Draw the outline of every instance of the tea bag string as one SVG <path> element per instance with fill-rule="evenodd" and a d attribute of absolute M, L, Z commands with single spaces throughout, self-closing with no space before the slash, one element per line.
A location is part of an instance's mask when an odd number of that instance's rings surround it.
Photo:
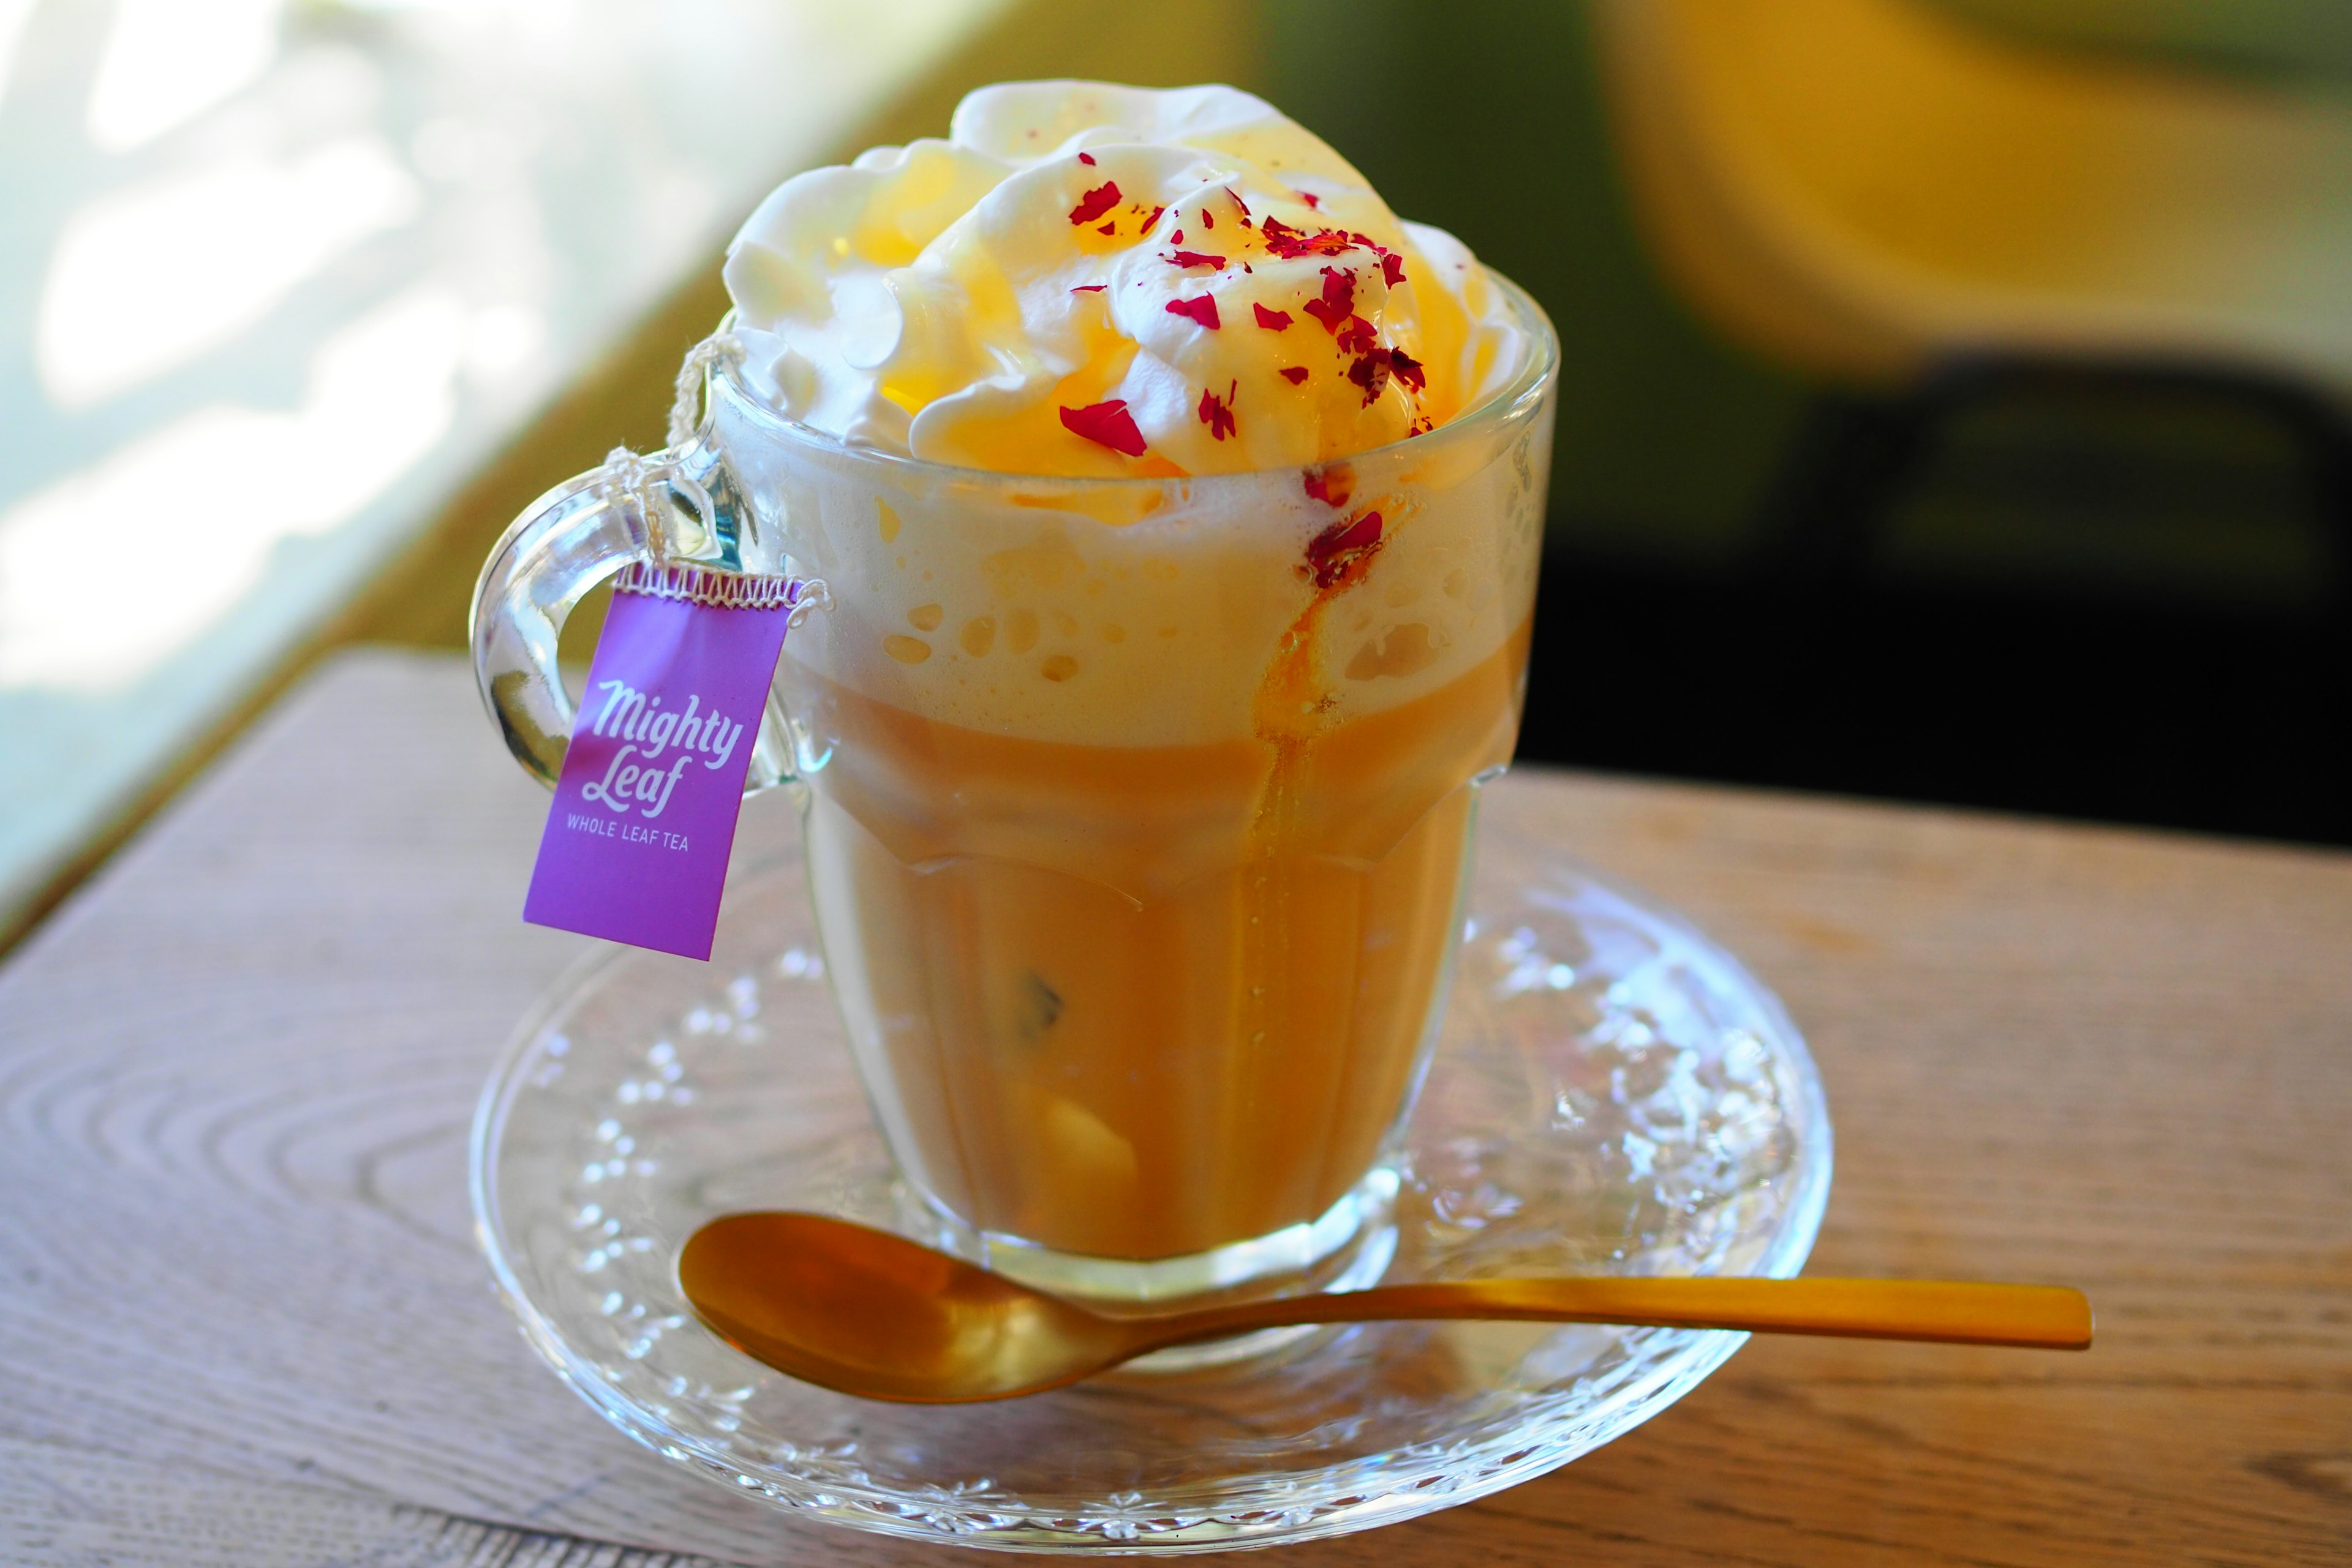
<path fill-rule="evenodd" d="M 809 578 L 802 581 L 786 621 L 787 630 L 798 628 L 813 613 L 833 609 L 834 602 L 827 584 L 823 578 Z"/>
<path fill-rule="evenodd" d="M 698 424 L 706 377 L 713 365 L 740 361 L 743 348 L 732 333 L 721 331 L 700 340 L 684 357 L 676 380 L 674 399 L 667 424 L 666 454 L 651 460 L 620 446 L 607 453 L 596 489 L 602 499 L 617 509 L 634 507 L 649 551 L 657 564 L 668 556 L 667 531 L 656 523 L 668 507 L 665 486 L 685 493 L 706 531 L 716 528 L 716 509 L 707 490 L 668 457 L 691 442 Z"/>
<path fill-rule="evenodd" d="M 716 508 L 707 489 L 672 461 L 663 458 L 650 461 L 623 446 L 611 449 L 599 471 L 594 491 L 606 505 L 626 514 L 632 508 L 649 554 L 657 565 L 668 559 L 668 529 L 657 521 L 667 514 L 672 491 L 684 492 L 707 532 L 716 528 Z"/>
<path fill-rule="evenodd" d="M 686 493 L 707 531 L 716 530 L 716 510 L 708 490 L 667 457 L 691 442 L 698 429 L 708 374 L 718 364 L 740 363 L 744 347 L 732 333 L 721 330 L 698 342 L 684 357 L 676 382 L 665 456 L 651 461 L 624 447 L 614 447 L 605 459 L 597 490 L 608 505 L 635 507 L 654 566 L 663 567 L 667 556 L 666 531 L 656 527 L 653 520 L 666 512 L 667 488 Z M 797 628 L 814 612 L 832 609 L 834 600 L 822 578 L 793 580 L 787 627 Z"/>
<path fill-rule="evenodd" d="M 667 446 L 674 450 L 683 447 L 693 437 L 699 422 L 707 377 L 711 369 L 721 363 L 740 363 L 745 354 L 742 343 L 731 331 L 714 331 L 691 348 L 682 361 L 675 386 L 675 395 L 667 427 Z"/>
<path fill-rule="evenodd" d="M 696 343 L 681 360 L 667 430 L 667 445 L 675 450 L 692 439 L 699 425 L 709 374 L 719 365 L 740 365 L 745 356 L 745 345 L 733 332 L 720 329 Z M 826 583 L 819 577 L 803 581 L 788 618 L 788 627 L 796 628 L 813 613 L 833 608 L 833 599 Z"/>

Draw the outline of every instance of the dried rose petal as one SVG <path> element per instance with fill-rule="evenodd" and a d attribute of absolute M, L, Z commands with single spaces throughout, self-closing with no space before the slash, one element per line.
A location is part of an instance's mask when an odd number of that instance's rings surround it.
<path fill-rule="evenodd" d="M 1108 212 L 1120 199 L 1119 188 L 1114 181 L 1087 192 L 1081 201 L 1070 213 L 1069 219 L 1074 226 L 1090 225 Z"/>
<path fill-rule="evenodd" d="M 1227 263 L 1224 256 L 1184 250 L 1179 250 L 1167 258 L 1179 268 L 1188 268 L 1198 266 L 1203 266 L 1222 270 Z"/>
<path fill-rule="evenodd" d="M 1320 229 L 1310 235 L 1290 227 L 1270 216 L 1265 222 L 1261 231 L 1271 252 L 1279 258 L 1287 259 L 1317 255 L 1337 256 L 1355 247 L 1350 236 L 1335 229 Z"/>
<path fill-rule="evenodd" d="M 1076 409 L 1065 405 L 1058 408 L 1062 423 L 1073 433 L 1129 457 L 1141 456 L 1148 447 L 1124 400 L 1115 399 Z"/>
<path fill-rule="evenodd" d="M 1308 471 L 1304 477 L 1303 483 L 1306 495 L 1336 509 L 1346 505 L 1352 492 L 1352 471 L 1343 465 Z"/>
<path fill-rule="evenodd" d="M 1376 348 L 1378 341 L 1376 330 L 1369 321 L 1359 315 L 1351 315 L 1336 335 L 1336 344 L 1341 353 L 1352 355 L 1369 353 Z"/>
<path fill-rule="evenodd" d="M 1381 515 L 1377 511 L 1368 511 L 1358 518 L 1333 523 L 1307 543 L 1305 553 L 1318 589 L 1328 589 L 1379 547 L 1381 532 Z"/>
<path fill-rule="evenodd" d="M 1266 330 L 1276 331 L 1284 331 L 1293 323 L 1293 318 L 1288 312 L 1270 310 L 1262 304 L 1254 302 L 1253 309 L 1257 325 Z"/>
<path fill-rule="evenodd" d="M 1283 367 L 1278 373 L 1294 384 L 1302 384 L 1307 379 L 1309 373 L 1306 367 L 1301 366 Z"/>
<path fill-rule="evenodd" d="M 1195 299 L 1170 300 L 1165 307 L 1167 312 L 1189 318 L 1204 328 L 1217 330 L 1222 326 L 1214 296 L 1204 295 Z"/>
<path fill-rule="evenodd" d="M 1096 163 L 1096 160 L 1087 153 L 1081 151 L 1076 155 L 1077 161 L 1086 165 L 1093 167 Z"/>
<path fill-rule="evenodd" d="M 1303 192 L 1297 193 L 1301 201 L 1311 209 L 1319 209 L 1319 199 L 1314 195 Z"/>
<path fill-rule="evenodd" d="M 1104 290 L 1108 285 L 1099 284 L 1075 286 L 1069 290 L 1073 293 L 1090 292 L 1096 292 Z"/>
<path fill-rule="evenodd" d="M 1395 253 L 1383 250 L 1381 254 L 1381 266 L 1385 285 L 1392 290 L 1402 282 L 1404 275 L 1402 259 Z"/>
<path fill-rule="evenodd" d="M 1341 326 L 1350 319 L 1354 310 L 1355 271 L 1325 266 L 1321 270 L 1324 282 L 1321 299 L 1305 303 L 1304 311 L 1321 321 L 1328 331 L 1336 334 Z"/>
<path fill-rule="evenodd" d="M 1115 236 L 1117 232 L 1117 224 L 1115 220 L 1101 225 L 1097 232 L 1106 236 Z"/>
<path fill-rule="evenodd" d="M 1204 229 L 1213 229 L 1213 219 L 1212 215 L 1206 207 L 1200 209 L 1200 216 L 1202 225 Z"/>
<path fill-rule="evenodd" d="M 1410 356 L 1402 349 L 1389 350 L 1391 374 L 1416 393 L 1425 391 L 1425 376 L 1423 363 Z"/>
<path fill-rule="evenodd" d="M 1237 388 L 1237 383 L 1230 384 L 1228 394 L 1223 398 L 1204 388 L 1197 412 L 1200 421 L 1209 425 L 1213 438 L 1221 442 L 1236 430 L 1236 423 L 1232 405 Z"/>

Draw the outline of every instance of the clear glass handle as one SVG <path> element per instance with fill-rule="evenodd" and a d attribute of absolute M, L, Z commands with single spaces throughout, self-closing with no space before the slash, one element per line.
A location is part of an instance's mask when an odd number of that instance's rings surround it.
<path fill-rule="evenodd" d="M 636 460 L 618 451 L 604 467 L 559 484 L 524 510 L 493 549 L 477 584 L 470 617 L 470 640 L 479 692 L 514 756 L 529 773 L 551 789 L 558 777 L 577 709 L 558 665 L 558 642 L 565 619 L 587 592 L 632 560 L 700 561 L 740 570 L 731 526 L 734 495 L 717 452 L 703 436 Z M 749 763 L 747 795 L 790 781 L 792 755 L 784 716 L 772 693 Z"/>

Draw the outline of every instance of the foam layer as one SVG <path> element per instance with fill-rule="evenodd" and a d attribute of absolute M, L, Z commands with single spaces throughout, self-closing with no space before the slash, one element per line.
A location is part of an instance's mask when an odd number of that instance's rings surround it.
<path fill-rule="evenodd" d="M 871 150 L 851 164 L 798 174 L 761 204 L 731 246 L 725 269 L 751 387 L 789 417 L 851 442 L 948 464 L 1035 476 L 1202 475 L 1305 465 L 1366 451 L 1452 420 L 1512 378 L 1529 345 L 1512 311 L 1466 248 L 1442 231 L 1400 221 L 1337 153 L 1257 98 L 1221 85 L 1160 91 L 1064 81 L 999 85 L 973 92 L 954 113 L 950 138 Z"/>
<path fill-rule="evenodd" d="M 1533 605 L 1550 434 L 1548 404 L 1514 421 L 1481 418 L 1327 468 L 1116 485 L 961 472 L 887 458 L 785 430 L 750 395 L 722 384 L 716 432 L 783 558 L 772 564 L 827 581 L 834 603 L 788 638 L 778 679 L 792 708 L 813 721 L 796 670 L 929 720 L 992 734 L 1093 745 L 1184 746 L 1258 736 L 1285 716 L 1263 706 L 1286 684 L 1318 729 L 1409 702 L 1454 681 L 1523 629 Z M 1378 532 L 1368 549 L 1318 564 L 1318 543 L 1352 530 Z"/>

